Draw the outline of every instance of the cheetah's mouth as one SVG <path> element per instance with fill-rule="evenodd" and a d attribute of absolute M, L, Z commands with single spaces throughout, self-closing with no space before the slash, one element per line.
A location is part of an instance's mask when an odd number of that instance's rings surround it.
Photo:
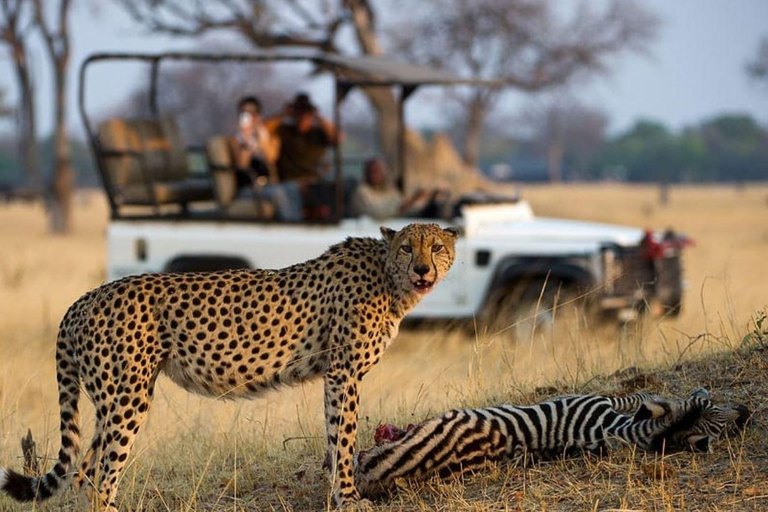
<path fill-rule="evenodd" d="M 412 281 L 412 284 L 416 292 L 423 294 L 430 292 L 434 285 L 435 282 L 424 279 L 418 279 L 420 280 Z"/>

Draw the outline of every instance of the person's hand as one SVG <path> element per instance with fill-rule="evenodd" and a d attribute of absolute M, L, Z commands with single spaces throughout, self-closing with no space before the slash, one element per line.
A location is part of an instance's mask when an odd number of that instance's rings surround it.
<path fill-rule="evenodd" d="M 248 141 L 251 137 L 253 133 L 253 127 L 251 126 L 246 126 L 240 125 L 238 130 L 241 136 L 243 137 L 244 141 Z M 241 144 L 246 144 L 246 142 L 241 142 Z"/>
<path fill-rule="evenodd" d="M 430 194 L 430 191 L 426 189 L 421 189 L 416 192 L 416 195 L 417 199 L 422 200 L 429 198 Z"/>

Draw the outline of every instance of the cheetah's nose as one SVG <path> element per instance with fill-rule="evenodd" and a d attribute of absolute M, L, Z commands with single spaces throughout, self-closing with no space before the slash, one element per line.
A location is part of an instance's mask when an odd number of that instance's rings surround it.
<path fill-rule="evenodd" d="M 418 264 L 413 267 L 414 272 L 421 277 L 424 277 L 429 271 L 429 266 L 425 264 Z"/>

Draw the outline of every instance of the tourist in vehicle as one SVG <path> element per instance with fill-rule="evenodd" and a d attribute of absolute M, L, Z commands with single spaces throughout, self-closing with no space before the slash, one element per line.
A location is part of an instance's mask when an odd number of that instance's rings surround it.
<path fill-rule="evenodd" d="M 364 181 L 358 186 L 353 195 L 351 201 L 352 210 L 355 215 L 364 215 L 379 219 L 384 219 L 401 216 L 410 217 L 438 217 L 439 207 L 437 201 L 440 191 L 421 190 L 406 199 L 400 191 L 393 185 L 391 176 L 385 163 L 379 159 L 370 159 L 364 163 Z"/>
<path fill-rule="evenodd" d="M 271 135 L 279 141 L 279 150 L 276 161 L 277 171 L 281 181 L 294 180 L 309 183 L 315 181 L 320 177 L 323 159 L 328 148 L 340 142 L 341 137 L 333 123 L 323 117 L 306 93 L 299 93 L 292 102 L 288 104 L 282 113 L 266 121 L 265 124 Z"/>
<path fill-rule="evenodd" d="M 230 140 L 231 149 L 235 164 L 238 188 L 251 188 L 263 198 L 274 204 L 277 219 L 285 221 L 300 221 L 302 217 L 302 201 L 299 186 L 293 182 L 280 183 L 275 165 L 277 154 L 277 143 L 267 129 L 261 116 L 261 102 L 254 96 L 247 96 L 238 101 L 238 128 L 235 134 Z"/>
<path fill-rule="evenodd" d="M 274 168 L 274 163 L 276 159 L 276 143 L 266 128 L 261 115 L 262 106 L 260 100 L 253 96 L 248 96 L 241 99 L 237 104 L 238 116 L 238 130 L 231 140 L 236 166 L 238 170 L 238 185 L 250 185 L 252 176 L 264 178 L 272 182 L 277 182 L 277 175 Z"/>

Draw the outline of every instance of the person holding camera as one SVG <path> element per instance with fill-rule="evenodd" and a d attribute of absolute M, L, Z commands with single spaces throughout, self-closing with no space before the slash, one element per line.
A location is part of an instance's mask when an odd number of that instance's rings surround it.
<path fill-rule="evenodd" d="M 253 95 L 241 99 L 238 103 L 238 130 L 231 139 L 231 149 L 235 165 L 238 188 L 250 188 L 261 197 L 274 203 L 278 220 L 287 221 L 302 221 L 302 206 L 301 191 L 296 183 L 280 183 L 275 165 L 277 154 L 277 143 L 267 129 L 261 116 L 261 102 Z"/>
<path fill-rule="evenodd" d="M 279 150 L 276 162 L 277 171 L 281 181 L 294 180 L 306 183 L 310 183 L 317 180 L 320 176 L 321 164 L 328 148 L 340 142 L 341 137 L 333 123 L 321 116 L 317 108 L 306 93 L 299 93 L 281 114 L 265 122 L 265 124 L 271 135 L 279 141 Z"/>
<path fill-rule="evenodd" d="M 253 177 L 262 178 L 262 183 L 277 182 L 277 174 L 274 166 L 277 150 L 276 144 L 263 122 L 261 115 L 261 102 L 255 96 L 249 96 L 241 99 L 238 103 L 238 130 L 232 139 L 233 153 L 237 170 L 238 170 L 238 186 L 251 185 Z"/>

